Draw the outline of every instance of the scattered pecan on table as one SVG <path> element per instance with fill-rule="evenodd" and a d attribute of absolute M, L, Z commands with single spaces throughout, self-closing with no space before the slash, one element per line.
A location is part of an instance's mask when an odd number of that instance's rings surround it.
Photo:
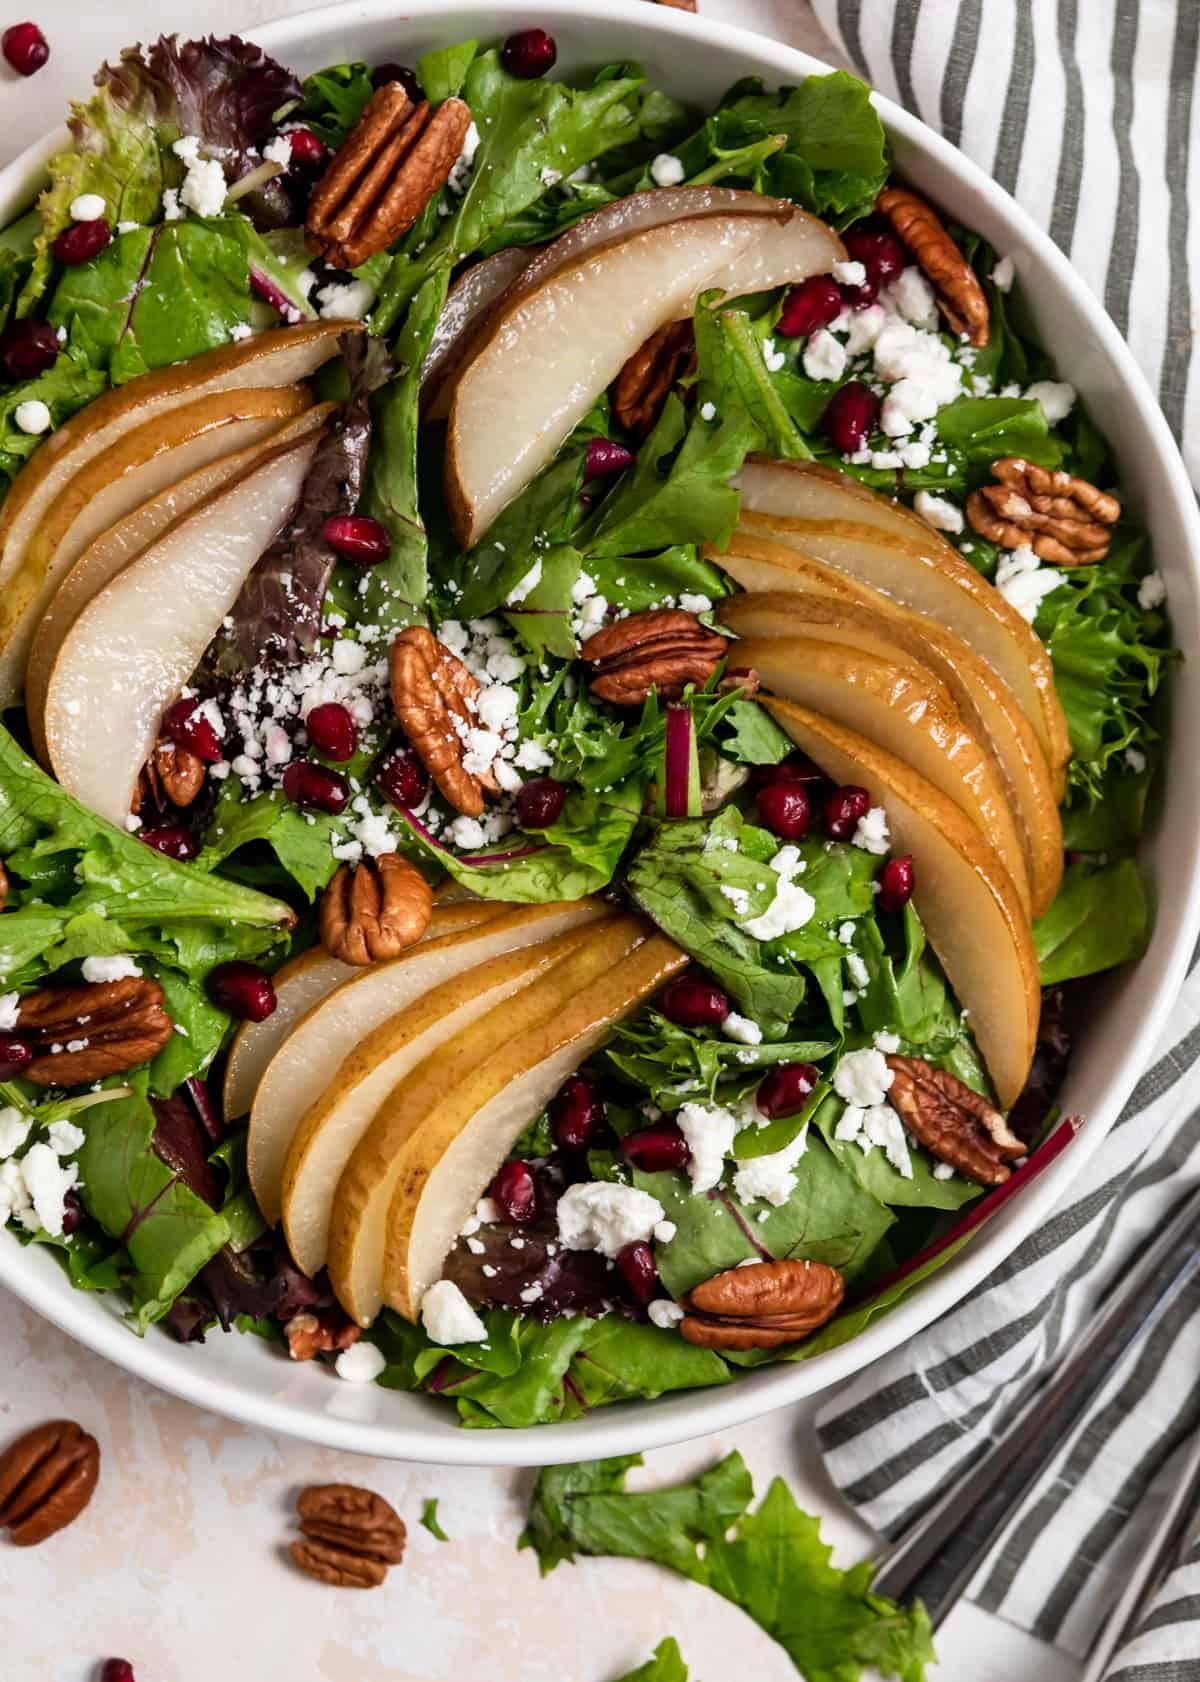
<path fill-rule="evenodd" d="M 590 688 L 597 697 L 619 706 L 640 706 L 653 689 L 664 702 L 680 698 L 687 684 L 706 684 L 735 643 L 702 625 L 697 615 L 678 609 L 656 609 L 632 614 L 595 633 L 581 646 L 580 657 L 593 668 Z M 757 675 L 745 671 L 727 673 L 728 683 L 752 693 L 757 687 Z"/>
<path fill-rule="evenodd" d="M 360 119 L 330 163 L 311 196 L 305 229 L 308 246 L 320 257 L 338 268 L 353 269 L 371 256 L 384 251 L 411 226 L 446 180 L 462 151 L 471 121 L 470 109 L 460 98 L 448 98 L 432 113 L 428 101 L 413 102 L 399 82 L 389 82 L 380 87 L 367 103 Z"/>
<path fill-rule="evenodd" d="M 320 899 L 319 930 L 321 943 L 332 956 L 347 964 L 365 966 L 395 957 L 422 937 L 429 923 L 432 907 L 432 889 L 412 863 L 393 853 L 365 860 L 353 867 L 341 865 Z"/>
<path fill-rule="evenodd" d="M 679 1328 L 684 1339 L 697 1346 L 722 1350 L 770 1349 L 799 1341 L 830 1319 L 843 1301 L 844 1283 L 839 1271 L 818 1261 L 783 1260 L 730 1269 L 693 1288 L 680 1302 L 686 1312 Z"/>
<path fill-rule="evenodd" d="M 207 768 L 202 759 L 164 736 L 157 744 L 143 767 L 136 784 L 131 808 L 134 813 L 140 812 L 147 799 L 160 812 L 171 806 L 183 809 L 191 805 L 197 798 L 204 784 Z"/>
<path fill-rule="evenodd" d="M 941 313 L 954 333 L 966 337 L 972 345 L 982 348 L 989 343 L 990 317 L 986 296 L 973 270 L 931 206 L 908 188 L 887 187 L 878 195 L 876 206 L 933 286 Z"/>
<path fill-rule="evenodd" d="M 8 1529 L 11 1542 L 18 1546 L 36 1546 L 75 1520 L 90 1501 L 98 1480 L 100 1453 L 96 1439 L 71 1420 L 54 1420 L 27 1431 L 0 1454 L 0 1529 Z"/>
<path fill-rule="evenodd" d="M 479 683 L 466 667 L 428 628 L 414 626 L 400 632 L 393 641 L 390 657 L 390 681 L 394 709 L 412 747 L 446 800 L 463 815 L 478 818 L 484 809 L 484 793 L 497 794 L 499 789 L 490 770 L 480 776 L 464 768 L 464 734 L 474 721 L 470 706 L 479 691 Z"/>
<path fill-rule="evenodd" d="M 692 373 L 697 365 L 693 322 L 687 320 L 668 324 L 657 331 L 627 360 L 612 389 L 612 410 L 618 421 L 638 439 L 647 436 L 658 421 L 670 392 L 679 381 Z"/>
<path fill-rule="evenodd" d="M 1097 563 L 1107 554 L 1113 526 L 1121 515 L 1119 499 L 1068 473 L 1045 469 L 1019 458 L 1005 458 L 992 463 L 991 471 L 997 482 L 972 492 L 966 502 L 967 517 L 974 529 L 990 541 L 1011 549 L 1027 545 L 1044 561 L 1066 567 Z"/>
<path fill-rule="evenodd" d="M 40 1086 L 86 1084 L 146 1063 L 169 1042 L 173 1030 L 161 986 L 147 977 L 71 986 L 49 986 L 37 990 L 19 1001 L 15 1033 L 35 1050 L 33 1059 L 22 1076 Z"/>
<path fill-rule="evenodd" d="M 309 1574 L 330 1585 L 367 1588 L 381 1585 L 390 1566 L 402 1562 L 406 1540 L 406 1527 L 389 1503 L 374 1492 L 352 1485 L 332 1484 L 310 1487 L 302 1492 L 297 1503 L 302 1538 L 291 1543 L 290 1550 L 294 1563 Z"/>
<path fill-rule="evenodd" d="M 985 1185 L 997 1185 L 1010 1178 L 1010 1163 L 1028 1154 L 1028 1146 L 1011 1131 L 1003 1115 L 985 1099 L 953 1075 L 920 1059 L 889 1055 L 886 1060 L 894 1078 L 887 1097 L 908 1130 L 935 1156 L 972 1180 Z"/>

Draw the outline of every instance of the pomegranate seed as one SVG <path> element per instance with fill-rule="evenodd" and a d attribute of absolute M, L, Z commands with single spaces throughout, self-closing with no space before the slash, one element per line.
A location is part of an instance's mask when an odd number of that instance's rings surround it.
<path fill-rule="evenodd" d="M 668 1020 L 678 1025 L 691 1027 L 720 1025 L 730 1013 L 731 1006 L 727 996 L 718 986 L 693 977 L 685 976 L 669 982 L 658 996 L 658 1008 Z"/>
<path fill-rule="evenodd" d="M 277 1003 L 275 990 L 270 976 L 258 966 L 243 960 L 232 960 L 217 966 L 208 976 L 208 991 L 214 1003 L 231 1015 L 252 1022 L 261 1022 L 273 1013 Z"/>
<path fill-rule="evenodd" d="M 616 1264 L 635 1300 L 640 1304 L 648 1303 L 659 1291 L 659 1279 L 653 1251 L 646 1241 L 635 1241 L 624 1247 L 616 1256 Z"/>
<path fill-rule="evenodd" d="M 790 841 L 801 839 L 808 833 L 810 818 L 810 802 L 803 783 L 790 780 L 776 780 L 759 791 L 757 798 L 758 815 L 766 826 L 773 834 Z"/>
<path fill-rule="evenodd" d="M 173 825 L 162 825 L 141 831 L 140 838 L 144 843 L 165 855 L 180 862 L 186 862 L 195 858 L 200 850 L 200 843 L 185 827 Z"/>
<path fill-rule="evenodd" d="M 49 57 L 49 46 L 41 29 L 33 22 L 27 21 L 10 26 L 0 37 L 0 47 L 6 60 L 15 71 L 24 76 L 30 76 L 45 65 Z"/>
<path fill-rule="evenodd" d="M 795 1114 L 804 1108 L 818 1081 L 818 1070 L 811 1064 L 789 1063 L 777 1066 L 768 1073 L 758 1087 L 755 1099 L 757 1109 L 767 1118 L 774 1119 Z"/>
<path fill-rule="evenodd" d="M 78 266 L 90 261 L 110 244 L 112 237 L 111 227 L 103 217 L 94 220 L 74 223 L 59 234 L 52 244 L 53 255 L 63 264 L 69 266 Z"/>
<path fill-rule="evenodd" d="M 521 79 L 535 79 L 549 72 L 556 62 L 557 50 L 555 40 L 546 32 L 538 27 L 513 33 L 504 43 L 501 54 L 503 66 L 510 74 Z"/>
<path fill-rule="evenodd" d="M 297 167 L 304 169 L 320 169 L 324 164 L 328 155 L 327 147 L 310 128 L 298 127 L 287 131 L 283 137 L 289 143 L 291 163 Z"/>
<path fill-rule="evenodd" d="M 520 1160 L 511 1160 L 502 1165 L 491 1186 L 489 1194 L 499 1209 L 504 1220 L 513 1225 L 528 1224 L 536 1214 L 537 1192 L 535 1179 L 527 1163 Z"/>
<path fill-rule="evenodd" d="M 585 482 L 622 472 L 634 462 L 633 453 L 620 443 L 606 438 L 594 438 L 588 442 L 583 475 Z"/>
<path fill-rule="evenodd" d="M 395 806 L 404 808 L 418 806 L 427 792 L 429 780 L 423 765 L 416 755 L 408 751 L 399 751 L 390 756 L 378 771 L 377 781 L 386 798 Z"/>
<path fill-rule="evenodd" d="M 135 1682 L 133 1668 L 129 1661 L 121 1658 L 111 1658 L 104 1662 L 101 1673 L 100 1682 Z"/>
<path fill-rule="evenodd" d="M 852 836 L 859 820 L 866 814 L 870 807 L 870 796 L 865 789 L 855 785 L 844 785 L 835 789 L 826 802 L 825 811 L 825 829 L 830 838 L 840 841 L 848 841 Z"/>
<path fill-rule="evenodd" d="M 560 1090 L 551 1107 L 552 1128 L 557 1145 L 566 1150 L 582 1151 L 591 1144 L 605 1120 L 605 1108 L 595 1083 L 585 1075 L 576 1074 L 568 1078 Z"/>
<path fill-rule="evenodd" d="M 843 237 L 848 256 L 851 260 L 861 262 L 866 269 L 868 282 L 872 283 L 877 291 L 887 285 L 898 276 L 906 265 L 905 251 L 901 243 L 888 228 L 867 221 L 859 224 L 847 231 Z"/>
<path fill-rule="evenodd" d="M 18 381 L 35 378 L 53 366 L 59 353 L 60 347 L 55 329 L 47 323 L 25 319 L 12 323 L 0 337 L 0 366 L 9 380 Z"/>
<path fill-rule="evenodd" d="M 0 1080 L 8 1080 L 19 1076 L 28 1066 L 33 1058 L 32 1047 L 12 1034 L 0 1034 Z"/>
<path fill-rule="evenodd" d="M 352 758 L 357 748 L 358 734 L 354 719 L 347 708 L 335 701 L 316 706 L 305 716 L 304 725 L 310 744 L 325 757 L 343 763 Z"/>
<path fill-rule="evenodd" d="M 875 282 L 868 277 L 862 284 L 843 284 L 840 289 L 843 302 L 846 307 L 855 312 L 866 309 L 876 301 L 879 289 Z"/>
<path fill-rule="evenodd" d="M 338 815 L 346 808 L 350 795 L 350 784 L 342 774 L 308 760 L 298 760 L 288 765 L 283 774 L 282 783 L 285 795 L 295 804 L 303 808 L 321 811 L 331 815 Z"/>
<path fill-rule="evenodd" d="M 391 552 L 391 538 L 387 530 L 379 521 L 364 515 L 336 515 L 326 520 L 323 529 L 323 538 L 342 558 L 363 566 L 374 566 L 386 560 Z"/>
<path fill-rule="evenodd" d="M 77 1193 L 73 1190 L 68 1190 L 64 1197 L 63 1204 L 63 1222 L 62 1227 L 63 1235 L 68 1237 L 73 1235 L 83 1223 L 85 1216 L 85 1211 Z"/>
<path fill-rule="evenodd" d="M 878 878 L 879 890 L 876 899 L 877 910 L 894 913 L 901 911 L 911 898 L 914 890 L 913 858 L 908 855 L 899 855 L 888 858 Z"/>
<path fill-rule="evenodd" d="M 524 784 L 516 797 L 516 810 L 518 819 L 522 827 L 536 829 L 548 828 L 556 822 L 561 815 L 567 795 L 566 785 L 554 778 L 545 777 L 532 780 Z"/>
<path fill-rule="evenodd" d="M 193 697 L 175 702 L 164 715 L 162 729 L 174 743 L 208 763 L 216 763 L 223 758 L 223 746 L 211 721 L 201 710 L 202 703 Z"/>
<path fill-rule="evenodd" d="M 625 1136 L 621 1143 L 622 1153 L 631 1165 L 647 1173 L 663 1172 L 684 1167 L 691 1157 L 690 1147 L 678 1126 L 672 1122 L 663 1122 L 648 1126 Z"/>
<path fill-rule="evenodd" d="M 843 385 L 835 394 L 822 416 L 822 425 L 827 435 L 839 451 L 845 454 L 853 453 L 864 447 L 877 422 L 881 406 L 880 398 L 863 382 L 852 380 Z"/>
<path fill-rule="evenodd" d="M 425 97 L 423 89 L 414 71 L 410 68 L 397 62 L 389 61 L 376 67 L 372 74 L 372 85 L 377 88 L 391 82 L 398 82 L 414 103 L 418 103 Z"/>
<path fill-rule="evenodd" d="M 776 329 L 779 334 L 789 338 L 806 336 L 830 324 L 843 310 L 843 300 L 841 290 L 831 276 L 821 275 L 811 277 L 791 289 L 786 298 Z"/>

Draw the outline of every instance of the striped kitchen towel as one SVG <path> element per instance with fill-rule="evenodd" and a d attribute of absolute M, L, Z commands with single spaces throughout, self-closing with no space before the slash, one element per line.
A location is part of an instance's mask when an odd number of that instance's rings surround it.
<path fill-rule="evenodd" d="M 1200 186 L 1196 132 L 1200 0 L 860 0 L 813 0 L 814 11 L 850 65 L 973 156 L 1045 226 L 1105 304 L 1137 356 L 1184 450 L 1194 482 L 1200 485 L 1200 376 L 1192 366 L 1192 323 L 1200 318 L 1199 259 L 1188 196 Z M 885 1533 L 898 1533 L 992 1436 L 1047 1357 L 1071 1337 L 1147 1238 L 1200 1180 L 1200 1125 L 1194 1069 L 1200 1058 L 1200 970 L 1194 968 L 1153 1060 L 1115 1128 L 1062 1208 L 970 1297 L 923 1334 L 831 1397 L 820 1415 L 820 1437 L 831 1477 L 864 1518 Z M 1055 1644 L 1083 1655 L 1112 1604 L 1170 1491 L 1181 1446 L 1200 1425 L 1200 1290 L 1175 1305 L 1144 1347 L 1116 1372 L 971 1587 L 971 1598 Z M 1200 1547 L 1192 1547 L 1108 1672 L 1107 1682 L 1200 1682 Z"/>

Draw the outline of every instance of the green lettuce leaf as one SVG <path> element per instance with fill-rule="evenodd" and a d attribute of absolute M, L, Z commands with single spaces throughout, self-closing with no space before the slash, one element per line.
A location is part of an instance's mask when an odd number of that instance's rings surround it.
<path fill-rule="evenodd" d="M 656 1647 L 653 1657 L 644 1665 L 622 1678 L 619 1682 L 688 1682 L 688 1669 L 682 1658 L 678 1645 L 673 1638 L 667 1638 Z"/>
<path fill-rule="evenodd" d="M 35 378 L 0 392 L 0 495 L 38 447 L 52 436 L 52 431 L 104 391 L 108 382 L 103 372 L 86 368 L 69 356 L 61 355 L 52 368 Z M 16 425 L 15 412 L 22 403 L 37 400 L 45 403 L 51 413 L 51 430 L 41 434 L 29 434 Z"/>
<path fill-rule="evenodd" d="M 1043 987 L 1103 971 L 1141 956 L 1149 942 L 1150 914 L 1138 864 L 1127 857 L 1104 866 L 1080 859 L 1068 865 L 1058 896 L 1048 911 L 1034 924 L 1033 933 Z"/>

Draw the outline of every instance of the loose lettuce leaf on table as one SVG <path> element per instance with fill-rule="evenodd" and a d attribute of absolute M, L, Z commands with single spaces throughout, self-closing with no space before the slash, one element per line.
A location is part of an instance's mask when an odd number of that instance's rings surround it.
<path fill-rule="evenodd" d="M 640 1456 L 548 1468 L 540 1473 L 520 1546 L 535 1550 L 543 1575 L 580 1555 L 638 1558 L 657 1563 L 717 1592 L 751 1616 L 783 1648 L 807 1682 L 857 1682 L 867 1666 L 904 1682 L 924 1682 L 927 1665 L 934 1662 L 930 1624 L 923 1607 L 902 1608 L 869 1591 L 874 1569 L 868 1561 L 842 1572 L 831 1564 L 832 1551 L 821 1539 L 818 1520 L 802 1512 L 782 1480 L 775 1478 L 757 1509 L 750 1511 L 755 1492 L 749 1472 L 736 1451 L 689 1482 L 656 1491 L 629 1493 L 624 1486 L 628 1471 L 642 1463 Z"/>

